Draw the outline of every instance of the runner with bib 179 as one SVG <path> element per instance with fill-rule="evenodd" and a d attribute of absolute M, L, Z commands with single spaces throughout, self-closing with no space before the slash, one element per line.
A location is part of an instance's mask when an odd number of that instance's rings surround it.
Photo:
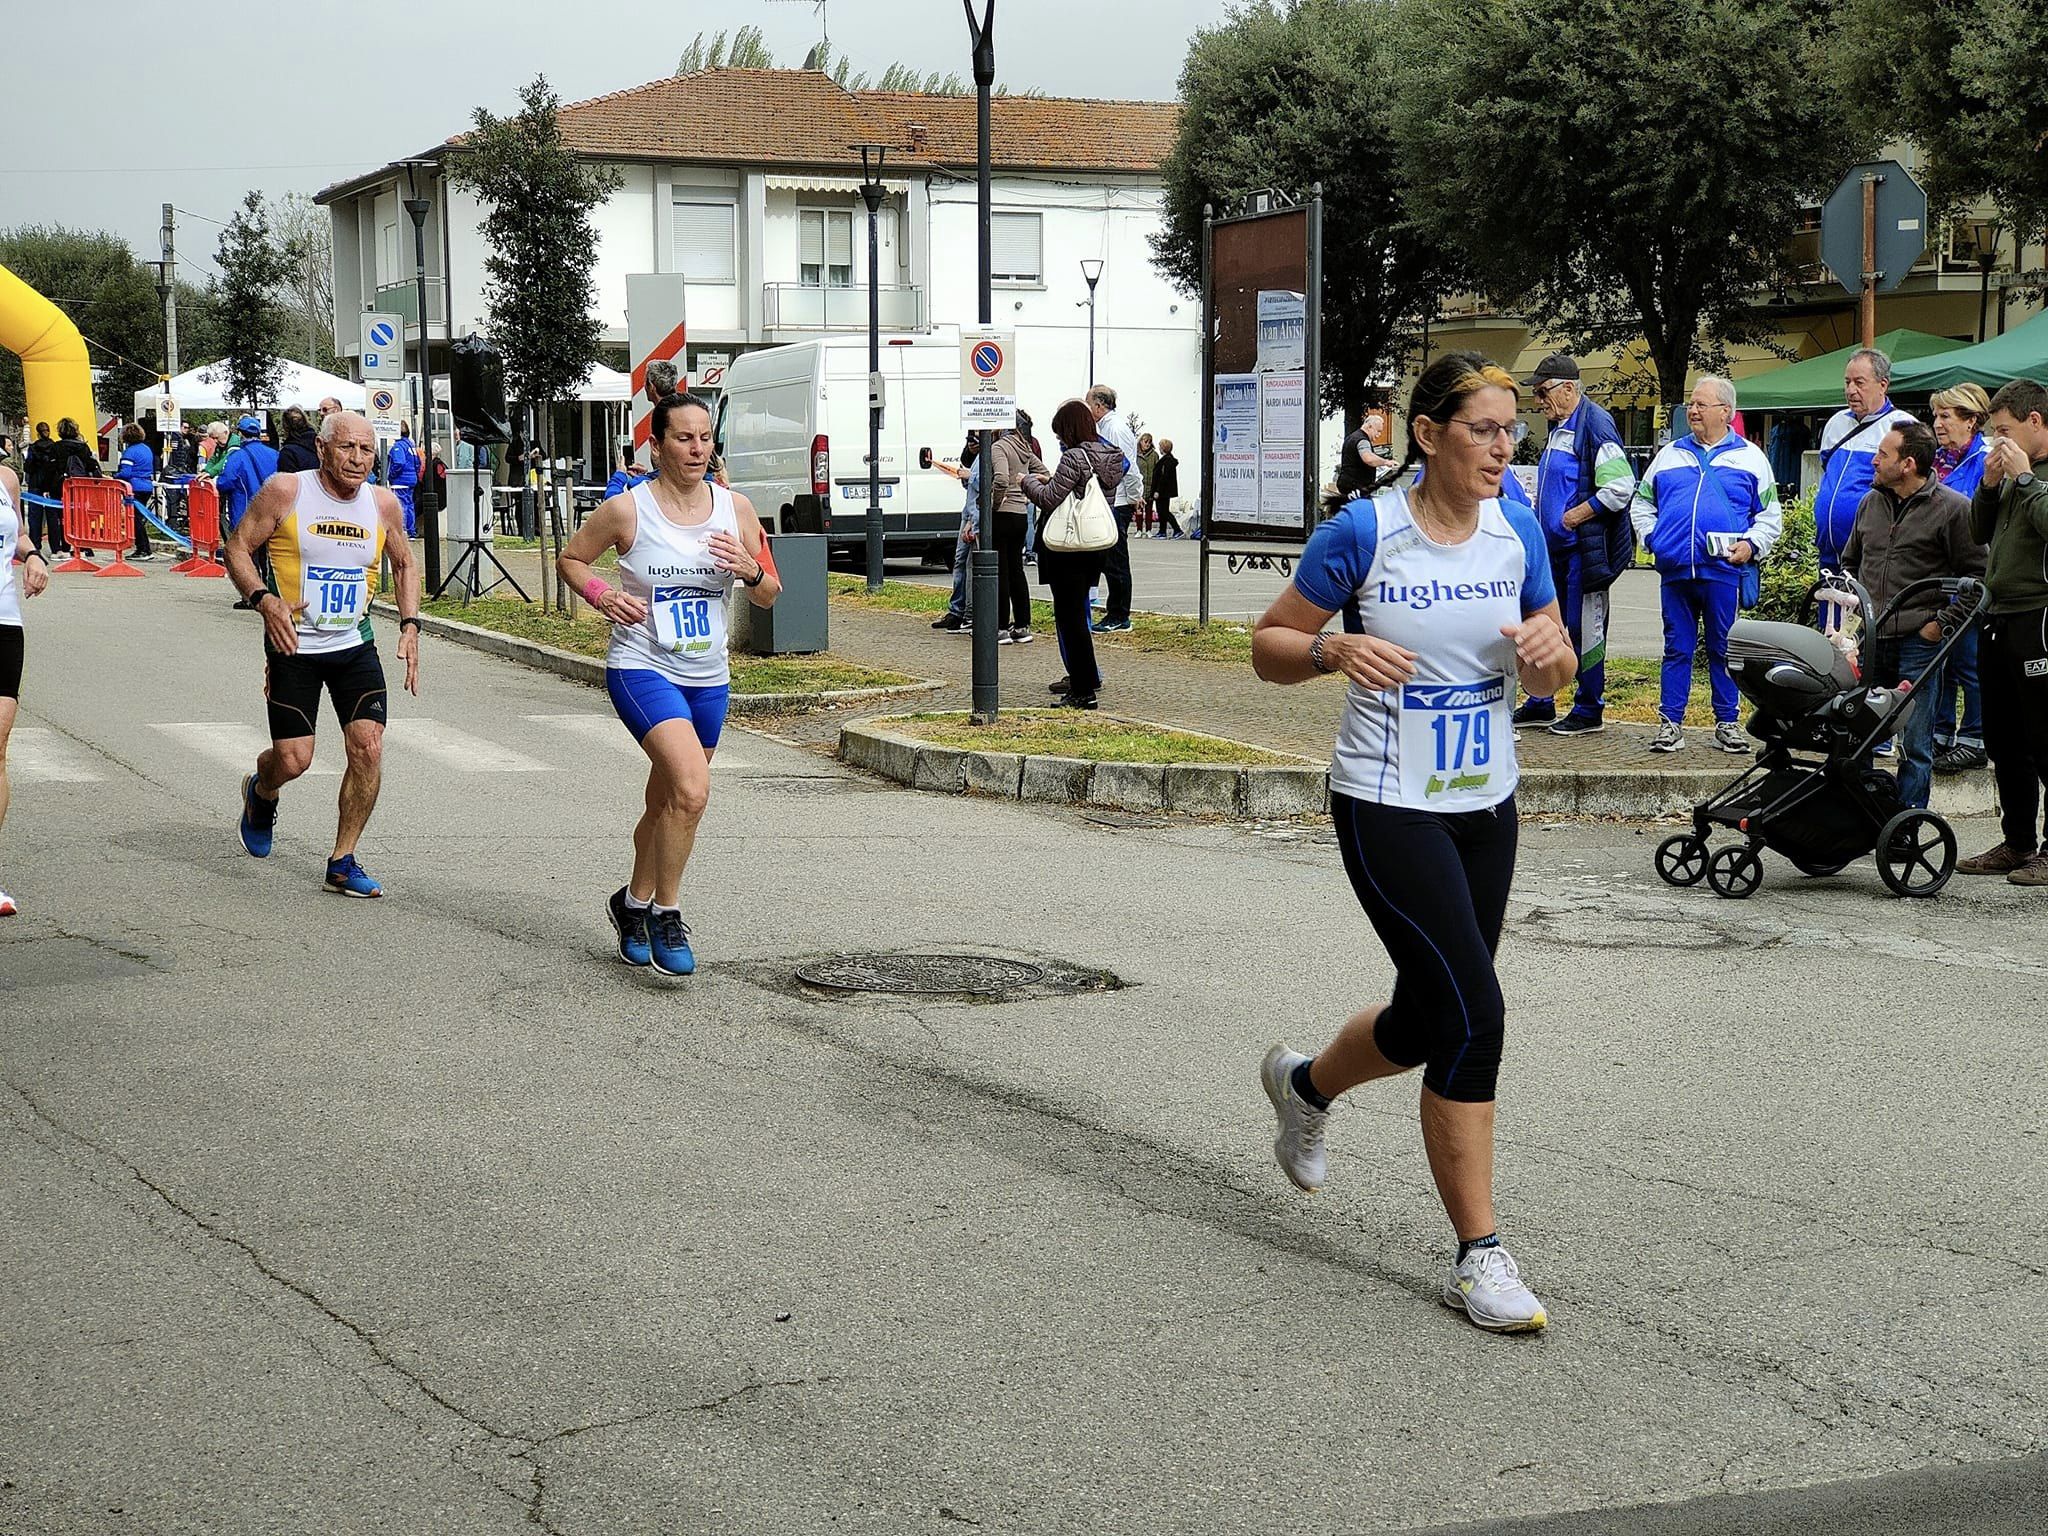
<path fill-rule="evenodd" d="M 709 798 L 709 763 L 720 737 L 728 705 L 727 602 L 736 579 L 756 607 L 770 607 L 781 589 L 760 523 L 747 499 L 706 478 L 714 447 L 710 405 L 698 395 L 669 395 L 655 405 L 650 446 L 657 477 L 603 502 L 568 542 L 557 563 L 561 577 L 614 625 L 606 663 L 607 689 L 615 708 L 651 761 L 643 814 L 635 828 L 631 879 L 607 903 L 622 960 L 672 976 L 694 972 L 695 960 L 680 910 L 680 882 Z M 620 586 L 613 587 L 592 566 L 607 549 L 617 551 Z"/>
<path fill-rule="evenodd" d="M 1408 403 L 1408 447 L 1402 463 L 1314 531 L 1288 587 L 1256 625 L 1253 664 L 1265 680 L 1291 684 L 1336 671 L 1350 680 L 1331 770 L 1330 801 L 1346 873 L 1397 972 L 1390 1000 L 1353 1015 L 1319 1056 L 1308 1057 L 1276 1044 L 1262 1062 L 1261 1081 L 1280 1121 L 1274 1153 L 1289 1180 L 1309 1191 L 1325 1181 L 1324 1129 L 1335 1099 L 1357 1085 L 1422 1067 L 1420 1115 L 1426 1156 L 1459 1245 L 1441 1295 L 1483 1329 L 1540 1330 L 1548 1317 L 1497 1234 L 1493 1201 L 1495 1091 L 1503 1044 L 1504 1002 L 1494 963 L 1515 862 L 1517 761 L 1511 720 L 1515 675 L 1532 696 L 1547 697 L 1575 676 L 1577 661 L 1560 619 L 1544 537 L 1531 510 L 1502 498 L 1503 475 L 1524 432 L 1513 378 L 1474 353 L 1443 356 L 1423 372 Z M 1404 492 L 1396 482 L 1426 460 L 1427 482 Z M 1323 630 L 1341 612 L 1341 632 Z"/>
<path fill-rule="evenodd" d="M 227 542 L 227 574 L 265 627 L 267 721 L 272 742 L 242 784 L 241 844 L 252 857 L 270 856 L 281 788 L 311 768 L 321 691 L 325 689 L 341 722 L 347 763 L 340 789 L 337 832 L 325 874 L 325 889 L 349 897 L 377 898 L 384 892 L 355 859 L 359 841 L 378 799 L 387 704 L 386 681 L 369 618 L 370 580 L 383 555 L 389 555 L 401 622 L 396 655 L 404 663 L 406 691 L 419 694 L 419 574 L 395 494 L 368 483 L 377 445 L 370 423 L 359 413 L 328 414 L 318 430 L 319 469 L 274 474 L 261 486 Z M 257 572 L 257 551 L 267 554 L 269 581 Z"/>

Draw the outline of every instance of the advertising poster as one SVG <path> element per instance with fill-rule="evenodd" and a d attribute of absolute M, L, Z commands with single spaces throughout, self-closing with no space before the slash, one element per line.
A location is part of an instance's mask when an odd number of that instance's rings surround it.
<path fill-rule="evenodd" d="M 1215 447 L 1219 450 L 1256 450 L 1260 440 L 1260 403 L 1258 374 L 1219 374 L 1215 380 Z"/>
<path fill-rule="evenodd" d="M 1304 370 L 1306 366 L 1306 303 L 1304 294 L 1281 290 L 1260 290 L 1257 299 L 1257 338 L 1256 367 L 1259 372 L 1283 372 Z"/>
<path fill-rule="evenodd" d="M 1219 450 L 1215 456 L 1215 483 L 1216 515 L 1244 521 L 1259 520 L 1261 473 L 1261 456 L 1257 449 L 1247 450 Z"/>
<path fill-rule="evenodd" d="M 1290 448 L 1266 445 L 1259 454 L 1259 474 L 1258 521 L 1263 524 L 1283 527 L 1300 525 L 1304 514 L 1304 462 L 1302 448 L 1298 444 Z"/>

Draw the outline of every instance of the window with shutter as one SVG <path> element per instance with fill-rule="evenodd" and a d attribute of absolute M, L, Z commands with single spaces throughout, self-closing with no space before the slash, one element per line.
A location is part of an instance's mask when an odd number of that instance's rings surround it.
<path fill-rule="evenodd" d="M 676 268 L 692 283 L 729 284 L 736 283 L 735 234 L 735 211 L 733 203 L 676 200 L 672 206 Z"/>
<path fill-rule="evenodd" d="M 852 279 L 853 215 L 847 210 L 801 209 L 799 213 L 799 251 L 800 287 L 849 287 Z"/>
<path fill-rule="evenodd" d="M 1041 250 L 1041 215 L 1037 213 L 1015 213 L 995 212 L 991 216 L 992 279 L 995 283 L 1038 284 L 1042 277 Z"/>
<path fill-rule="evenodd" d="M 799 246 L 800 287 L 819 287 L 823 285 L 824 231 L 824 210 L 807 209 L 799 211 Z"/>

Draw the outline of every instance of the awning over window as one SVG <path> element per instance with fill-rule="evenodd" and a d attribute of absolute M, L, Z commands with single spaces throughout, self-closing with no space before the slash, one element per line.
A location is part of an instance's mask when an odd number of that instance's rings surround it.
<path fill-rule="evenodd" d="M 827 173 L 768 174 L 764 179 L 766 188 L 774 191 L 822 192 L 842 193 L 856 197 L 860 194 L 861 178 L 857 175 L 846 176 Z M 894 195 L 906 192 L 908 184 L 901 180 L 883 178 L 884 193 Z"/>

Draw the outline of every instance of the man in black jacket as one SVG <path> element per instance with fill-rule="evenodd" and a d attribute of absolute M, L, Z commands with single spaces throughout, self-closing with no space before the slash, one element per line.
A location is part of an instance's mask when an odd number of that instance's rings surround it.
<path fill-rule="evenodd" d="M 283 415 L 284 440 L 278 451 L 277 473 L 318 470 L 319 462 L 316 432 L 304 410 L 296 405 L 286 409 Z"/>

